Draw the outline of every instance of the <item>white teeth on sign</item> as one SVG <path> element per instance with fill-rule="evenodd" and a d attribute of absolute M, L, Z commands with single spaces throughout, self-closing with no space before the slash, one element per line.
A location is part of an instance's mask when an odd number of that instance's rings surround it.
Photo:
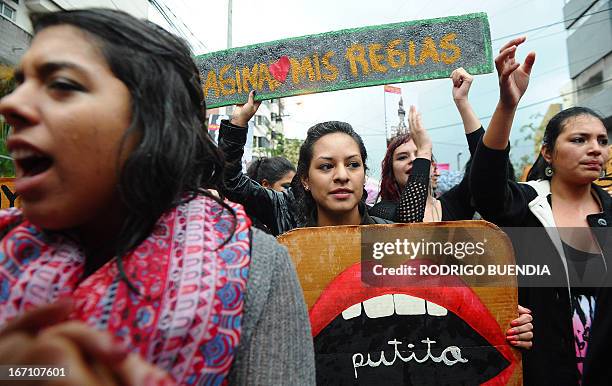
<path fill-rule="evenodd" d="M 445 308 L 440 306 L 434 303 L 427 301 L 427 312 L 429 315 L 436 316 L 446 316 L 448 312 L 449 311 Z"/>
<path fill-rule="evenodd" d="M 363 302 L 364 311 L 369 318 L 376 318 L 389 316 L 394 314 L 394 308 L 393 295 L 391 294 L 384 295 L 369 299 Z"/>
<path fill-rule="evenodd" d="M 427 314 L 433 316 L 445 316 L 449 313 L 447 309 L 435 303 L 416 297 L 404 294 L 387 294 L 366 300 L 362 303 L 355 304 L 342 311 L 342 316 L 345 321 L 353 318 L 358 317 L 362 314 L 362 304 L 363 310 L 368 318 L 377 318 L 390 316 L 394 314 L 401 315 L 423 315 Z"/>
<path fill-rule="evenodd" d="M 426 313 L 425 300 L 420 298 L 407 295 L 403 294 L 394 294 L 393 296 L 395 307 L 395 313 L 399 315 L 422 315 Z"/>
<path fill-rule="evenodd" d="M 348 320 L 361 315 L 361 303 L 358 303 L 348 308 L 342 312 L 342 315 L 345 320 Z"/>

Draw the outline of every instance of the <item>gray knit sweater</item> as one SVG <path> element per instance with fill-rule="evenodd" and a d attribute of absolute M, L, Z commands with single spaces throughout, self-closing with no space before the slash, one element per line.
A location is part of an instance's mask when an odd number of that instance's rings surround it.
<path fill-rule="evenodd" d="M 251 261 L 246 289 L 241 339 L 237 349 L 235 360 L 229 375 L 229 384 L 234 385 L 315 385 L 315 372 L 313 343 L 308 315 L 301 287 L 286 248 L 278 244 L 275 238 L 253 228 Z"/>

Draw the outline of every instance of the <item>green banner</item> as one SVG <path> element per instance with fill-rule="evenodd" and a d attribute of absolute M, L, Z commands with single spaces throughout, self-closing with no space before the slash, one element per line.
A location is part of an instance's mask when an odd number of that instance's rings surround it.
<path fill-rule="evenodd" d="M 489 24 L 485 12 L 465 15 L 343 30 L 276 41 L 237 48 L 201 55 L 196 58 L 201 74 L 208 108 L 245 103 L 250 90 L 255 89 L 259 100 L 369 86 L 448 77 L 455 68 L 463 67 L 472 74 L 491 73 L 493 69 Z"/>

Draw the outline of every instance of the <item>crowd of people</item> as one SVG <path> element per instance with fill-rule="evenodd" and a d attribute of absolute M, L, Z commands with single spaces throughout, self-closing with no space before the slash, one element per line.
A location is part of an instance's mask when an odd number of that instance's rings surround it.
<path fill-rule="evenodd" d="M 368 155 L 363 140 L 348 122 L 320 122 L 308 130 L 296 167 L 282 157 L 257 159 L 244 174 L 241 161 L 247 139 L 247 124 L 260 106 L 252 91 L 244 105 L 234 107 L 232 118 L 222 122 L 217 147 L 205 131 L 205 103 L 200 76 L 187 43 L 151 23 L 112 10 L 78 10 L 31 15 L 35 35 L 15 74 L 17 89 L 0 100 L 0 112 L 13 129 L 6 144 L 14 159 L 22 208 L 0 211 L 0 364 L 62 364 L 71 369 L 63 384 L 77 385 L 232 384 L 316 384 L 315 359 L 309 319 L 300 284 L 286 249 L 273 237 L 299 227 L 308 227 L 472 220 L 476 214 L 497 225 L 508 227 L 545 227 L 549 237 L 548 250 L 567 274 L 567 288 L 519 288 L 519 313 L 506 332 L 508 343 L 522 351 L 526 385 L 606 385 L 611 375 L 605 360 L 612 333 L 612 295 L 607 287 L 581 287 L 568 266 L 577 261 L 595 261 L 603 283 L 607 282 L 606 226 L 612 223 L 612 198 L 594 183 L 608 162 L 608 137 L 601 117 L 587 108 L 573 107 L 553 117 L 545 130 L 541 153 L 525 183 L 516 183 L 509 157 L 509 137 L 517 105 L 527 89 L 536 53 L 529 53 L 520 64 L 516 51 L 527 39 L 515 38 L 502 47 L 495 60 L 501 96 L 486 132 L 467 98 L 474 78 L 460 67 L 451 74 L 452 96 L 461 117 L 471 157 L 461 182 L 440 196 L 434 194 L 437 173 L 428 133 L 416 108 L 409 109 L 409 132 L 391 140 L 382 163 L 380 193 L 373 206 L 366 203 L 365 189 Z M 534 251 L 515 245 L 518 258 Z M 581 229 L 585 232 L 563 232 L 562 228 Z"/>

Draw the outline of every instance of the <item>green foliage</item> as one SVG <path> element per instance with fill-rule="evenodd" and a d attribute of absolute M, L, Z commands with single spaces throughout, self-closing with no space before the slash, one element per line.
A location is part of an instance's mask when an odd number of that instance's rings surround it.
<path fill-rule="evenodd" d="M 0 118 L 0 177 L 15 177 L 15 172 L 13 163 L 11 159 L 5 158 L 9 156 L 8 151 L 6 147 L 6 140 L 10 128 L 11 127 L 7 124 Z"/>
<path fill-rule="evenodd" d="M 521 138 L 517 139 L 512 143 L 512 147 L 518 147 L 525 142 L 530 141 L 534 143 L 534 153 L 524 155 L 517 160 L 511 160 L 515 171 L 515 178 L 520 181 L 524 168 L 533 165 L 538 154 L 543 133 L 543 127 L 535 123 L 537 121 L 541 121 L 543 116 L 540 112 L 529 116 L 530 123 L 524 125 L 519 128 L 519 132 L 522 134 Z"/>
<path fill-rule="evenodd" d="M 2 64 L 0 64 L 0 98 L 10 93 L 15 87 L 14 72 L 13 68 Z"/>
<path fill-rule="evenodd" d="M 13 163 L 10 159 L 4 158 L 9 156 L 6 147 L 6 140 L 10 127 L 0 116 L 0 176 L 5 177 L 13 177 L 15 174 Z M 15 83 L 13 73 L 13 68 L 0 64 L 0 98 L 10 93 L 15 87 Z"/>
<path fill-rule="evenodd" d="M 304 140 L 296 139 L 292 139 L 286 138 L 282 133 L 276 133 L 275 136 L 275 145 L 271 152 L 271 156 L 281 156 L 286 158 L 296 167 L 299 157 L 299 150 Z"/>

